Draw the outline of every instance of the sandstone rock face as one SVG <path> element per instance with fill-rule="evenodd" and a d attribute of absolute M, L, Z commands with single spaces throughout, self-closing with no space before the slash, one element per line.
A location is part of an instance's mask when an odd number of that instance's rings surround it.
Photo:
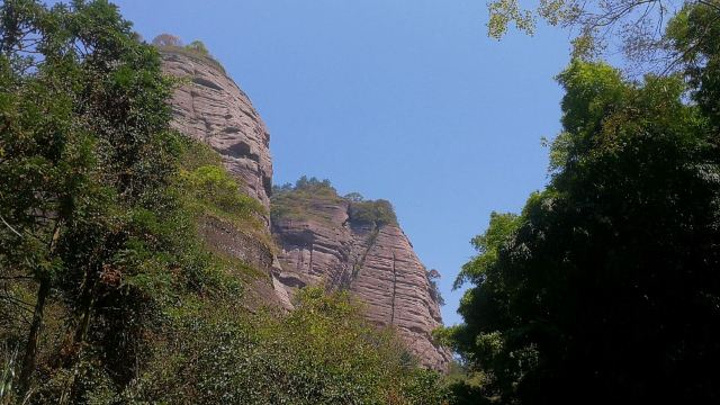
<path fill-rule="evenodd" d="M 369 305 L 369 318 L 381 325 L 395 325 L 405 338 L 413 352 L 426 366 L 444 371 L 451 359 L 449 351 L 432 344 L 431 331 L 442 325 L 442 321 L 438 304 L 432 297 L 426 268 L 418 259 L 409 240 L 398 225 L 385 225 L 369 234 L 356 234 L 362 239 L 359 262 L 350 284 L 350 290 Z"/>
<path fill-rule="evenodd" d="M 269 241 L 269 216 L 272 175 L 272 163 L 269 147 L 269 135 L 265 125 L 245 93 L 226 74 L 217 62 L 182 50 L 161 49 L 164 72 L 185 81 L 175 92 L 171 101 L 173 113 L 172 127 L 182 133 L 207 144 L 220 154 L 224 165 L 235 178 L 246 193 L 255 198 L 266 208 L 268 215 L 264 216 L 266 227 L 264 231 Z M 259 271 L 257 277 L 244 280 L 248 285 L 247 307 L 252 310 L 263 306 L 290 309 L 291 304 L 286 292 L 272 274 L 279 270 L 279 263 L 268 245 L 255 235 L 244 232 L 221 220 L 208 216 L 201 221 L 200 230 L 208 244 L 215 252 L 241 261 Z"/>
<path fill-rule="evenodd" d="M 269 210 L 272 176 L 272 163 L 269 147 L 269 135 L 265 125 L 245 93 L 227 76 L 219 65 L 201 57 L 196 57 L 186 52 L 162 51 L 164 72 L 187 81 L 176 90 L 171 103 L 174 117 L 172 126 L 182 133 L 206 143 L 220 154 L 227 169 L 238 178 L 248 194 L 256 198 Z"/>
<path fill-rule="evenodd" d="M 273 275 L 280 266 L 270 247 L 258 240 L 257 236 L 248 234 L 238 229 L 232 224 L 212 216 L 205 216 L 200 222 L 199 230 L 206 243 L 215 253 L 237 259 L 255 270 L 252 274 L 248 274 L 247 270 L 241 271 L 236 270 L 233 274 L 242 279 L 245 284 L 249 286 L 245 291 L 245 307 L 253 311 L 263 308 L 276 308 L 284 310 L 292 309 L 290 298 L 281 284 Z M 232 273 L 234 269 L 229 269 Z"/>
<path fill-rule="evenodd" d="M 262 238 L 246 233 L 219 219 L 209 216 L 201 220 L 200 229 L 210 248 L 219 253 L 238 260 L 258 270 L 258 277 L 247 278 L 249 310 L 262 306 L 292 310 L 291 297 L 298 288 L 309 285 L 323 285 L 329 290 L 348 289 L 365 304 L 368 318 L 378 325 L 395 327 L 424 366 L 440 370 L 445 370 L 451 358 L 448 350 L 433 345 L 430 334 L 441 322 L 438 304 L 434 299 L 426 270 L 414 252 L 408 239 L 396 222 L 390 206 L 369 204 L 370 210 L 358 210 L 368 204 L 341 199 L 330 186 L 305 195 L 283 193 L 273 204 L 273 224 L 269 215 L 264 218 L 267 225 Z M 263 122 L 247 97 L 215 61 L 180 50 L 162 50 L 164 72 L 186 81 L 174 94 L 172 101 L 173 127 L 186 135 L 206 143 L 219 153 L 226 168 L 234 175 L 244 190 L 259 201 L 270 213 L 271 203 L 272 164 L 269 148 L 269 135 Z M 282 251 L 277 257 L 267 242 L 270 228 Z M 274 204 L 279 198 L 287 204 Z M 238 277 L 247 277 L 246 273 L 238 272 Z"/>
<path fill-rule="evenodd" d="M 279 257 L 282 267 L 278 279 L 287 289 L 290 296 L 296 288 L 308 285 L 323 285 L 329 290 L 346 289 L 350 291 L 365 304 L 368 318 L 373 322 L 382 326 L 394 325 L 423 366 L 444 371 L 451 359 L 449 351 L 434 344 L 431 338 L 431 331 L 442 324 L 438 303 L 434 299 L 426 269 L 416 255 L 408 238 L 396 223 L 376 223 L 355 220 L 352 215 L 352 202 L 338 198 L 319 198 L 301 205 L 299 213 L 296 205 L 294 215 L 273 215 L 273 233 L 281 246 Z M 293 197 L 291 192 L 285 199 Z"/>

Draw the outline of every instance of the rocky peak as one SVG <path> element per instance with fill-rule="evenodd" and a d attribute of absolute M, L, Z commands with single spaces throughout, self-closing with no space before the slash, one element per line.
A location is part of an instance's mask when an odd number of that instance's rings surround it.
<path fill-rule="evenodd" d="M 207 144 L 221 156 L 223 164 L 236 179 L 242 190 L 259 201 L 266 208 L 264 237 L 260 238 L 222 220 L 208 216 L 201 221 L 200 230 L 209 247 L 219 253 L 239 259 L 268 276 L 246 281 L 249 286 L 247 304 L 250 309 L 260 306 L 271 306 L 289 309 L 291 304 L 285 291 L 272 275 L 279 271 L 279 264 L 269 243 L 270 237 L 270 198 L 272 179 L 272 163 L 269 147 L 269 135 L 265 125 L 246 94 L 226 74 L 222 66 L 206 53 L 176 45 L 159 46 L 165 72 L 181 81 L 174 93 L 171 102 L 173 113 L 172 127 L 182 133 Z"/>
<path fill-rule="evenodd" d="M 430 273 L 417 257 L 409 240 L 398 224 L 391 204 L 386 200 L 364 201 L 356 197 L 340 198 L 328 182 L 301 179 L 295 187 L 286 186 L 277 190 L 272 202 L 272 231 L 281 248 L 279 256 L 282 271 L 277 277 L 291 296 L 296 288 L 308 285 L 324 285 L 327 290 L 345 289 L 350 291 L 365 304 L 368 318 L 379 326 L 394 326 L 407 342 L 410 349 L 426 367 L 444 370 L 450 360 L 450 353 L 432 342 L 431 331 L 442 324 L 435 288 Z"/>
<path fill-rule="evenodd" d="M 224 165 L 238 180 L 248 194 L 256 198 L 269 210 L 272 179 L 272 163 L 269 147 L 270 138 L 265 125 L 246 94 L 227 76 L 222 66 L 207 55 L 181 47 L 166 46 L 160 48 L 165 72 L 182 80 L 183 84 L 177 88 L 173 96 L 172 105 L 174 117 L 172 126 L 182 133 L 208 144 L 221 155 Z"/>

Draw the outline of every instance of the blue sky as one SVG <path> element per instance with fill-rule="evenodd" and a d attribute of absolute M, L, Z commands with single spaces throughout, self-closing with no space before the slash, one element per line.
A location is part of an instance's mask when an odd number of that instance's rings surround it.
<path fill-rule="evenodd" d="M 568 32 L 541 26 L 534 38 L 513 32 L 499 43 L 486 37 L 487 16 L 485 0 L 124 0 L 116 1 L 125 17 L 135 23 L 136 30 L 149 40 L 163 31 L 180 36 L 186 43 L 200 38 L 250 97 L 270 129 L 276 184 L 292 182 L 303 174 L 330 179 L 341 193 L 356 191 L 371 199 L 384 198 L 393 202 L 400 221 L 424 264 L 442 272 L 441 289 L 446 301 L 442 314 L 447 325 L 462 321 L 456 311 L 462 292 L 450 290 L 458 270 L 474 253 L 468 241 L 486 228 L 491 211 L 519 211 L 530 193 L 546 184 L 547 150 L 541 146 L 540 137 L 553 137 L 559 130 L 561 90 L 552 78 L 568 64 Z"/>

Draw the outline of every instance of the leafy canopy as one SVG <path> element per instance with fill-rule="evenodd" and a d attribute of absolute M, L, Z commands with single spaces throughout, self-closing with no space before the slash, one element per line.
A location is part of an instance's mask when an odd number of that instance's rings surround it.
<path fill-rule="evenodd" d="M 469 367 L 484 397 L 503 403 L 535 403 L 566 402 L 592 391 L 591 403 L 635 402 L 714 402 L 720 394 L 714 382 L 719 378 L 712 365 L 720 354 L 716 330 L 720 330 L 720 275 L 717 271 L 720 241 L 720 167 L 715 99 L 704 96 L 717 90 L 716 47 L 694 47 L 707 19 L 719 22 L 714 8 L 700 5 L 685 10 L 671 25 L 669 33 L 680 52 L 696 55 L 691 58 L 705 61 L 686 68 L 687 82 L 680 77 L 647 76 L 642 83 L 628 81 L 607 64 L 574 61 L 557 79 L 567 92 L 563 100 L 563 130 L 550 147 L 552 180 L 543 191 L 531 195 L 520 215 L 492 214 L 487 231 L 472 241 L 479 254 L 462 268 L 455 286 L 472 283 L 459 308 L 465 324 L 437 332 L 438 338 L 451 342 Z"/>

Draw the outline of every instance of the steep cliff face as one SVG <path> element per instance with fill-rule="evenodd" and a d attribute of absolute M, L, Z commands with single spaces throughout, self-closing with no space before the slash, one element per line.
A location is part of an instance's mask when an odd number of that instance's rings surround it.
<path fill-rule="evenodd" d="M 184 84 L 177 89 L 173 97 L 172 104 L 174 119 L 172 124 L 174 128 L 187 135 L 208 144 L 221 155 L 226 168 L 238 178 L 248 194 L 255 197 L 269 210 L 272 176 L 272 163 L 269 147 L 270 138 L 265 125 L 245 93 L 225 73 L 220 66 L 209 59 L 186 51 L 163 50 L 164 69 L 166 73 L 185 80 Z"/>
<path fill-rule="evenodd" d="M 389 203 L 352 201 L 338 197 L 329 184 L 322 184 L 310 193 L 300 190 L 285 190 L 272 200 L 272 233 L 279 246 L 280 254 L 274 255 L 270 240 L 271 215 L 264 216 L 266 228 L 262 235 L 249 233 L 221 219 L 209 216 L 201 221 L 200 228 L 209 247 L 219 253 L 239 260 L 259 270 L 261 277 L 248 280 L 248 307 L 271 306 L 292 309 L 290 298 L 297 288 L 309 285 L 325 285 L 328 290 L 348 289 L 365 303 L 368 318 L 381 326 L 394 325 L 404 338 L 411 350 L 426 367 L 445 369 L 450 359 L 448 351 L 433 344 L 429 333 L 441 323 L 438 303 L 434 300 L 425 268 L 416 256 L 408 239 L 397 223 Z M 271 200 L 272 162 L 269 149 L 269 135 L 265 125 L 248 98 L 214 60 L 180 49 L 161 49 L 165 72 L 184 81 L 175 92 L 172 102 L 174 116 L 173 127 L 186 135 L 206 143 L 220 155 L 224 164 L 245 191 L 256 199 L 270 212 Z"/>
<path fill-rule="evenodd" d="M 217 253 L 238 259 L 260 271 L 262 276 L 245 281 L 251 287 L 247 289 L 247 307 L 272 306 L 290 309 L 289 298 L 280 284 L 272 275 L 278 271 L 279 266 L 271 245 L 269 212 L 272 177 L 272 163 L 269 147 L 269 134 L 264 123 L 247 96 L 224 71 L 218 63 L 206 56 L 194 54 L 181 48 L 162 48 L 161 52 L 164 72 L 182 81 L 173 95 L 171 103 L 173 114 L 172 126 L 181 133 L 207 144 L 219 154 L 224 165 L 247 194 L 257 199 L 266 209 L 263 219 L 265 224 L 264 232 L 248 232 L 220 219 L 210 216 L 201 220 L 200 229 L 209 247 Z"/>
<path fill-rule="evenodd" d="M 391 207 L 387 202 L 351 201 L 338 197 L 329 185 L 311 184 L 296 189 L 281 191 L 273 198 L 273 233 L 281 248 L 280 259 L 283 271 L 277 276 L 291 295 L 296 288 L 308 285 L 324 285 L 328 290 L 347 289 L 364 303 L 369 319 L 381 326 L 393 325 L 405 339 L 410 349 L 426 367 L 444 370 L 451 358 L 447 350 L 432 344 L 431 331 L 442 323 L 438 304 L 435 300 L 427 271 L 416 255 L 409 240 L 397 223 Z"/>

